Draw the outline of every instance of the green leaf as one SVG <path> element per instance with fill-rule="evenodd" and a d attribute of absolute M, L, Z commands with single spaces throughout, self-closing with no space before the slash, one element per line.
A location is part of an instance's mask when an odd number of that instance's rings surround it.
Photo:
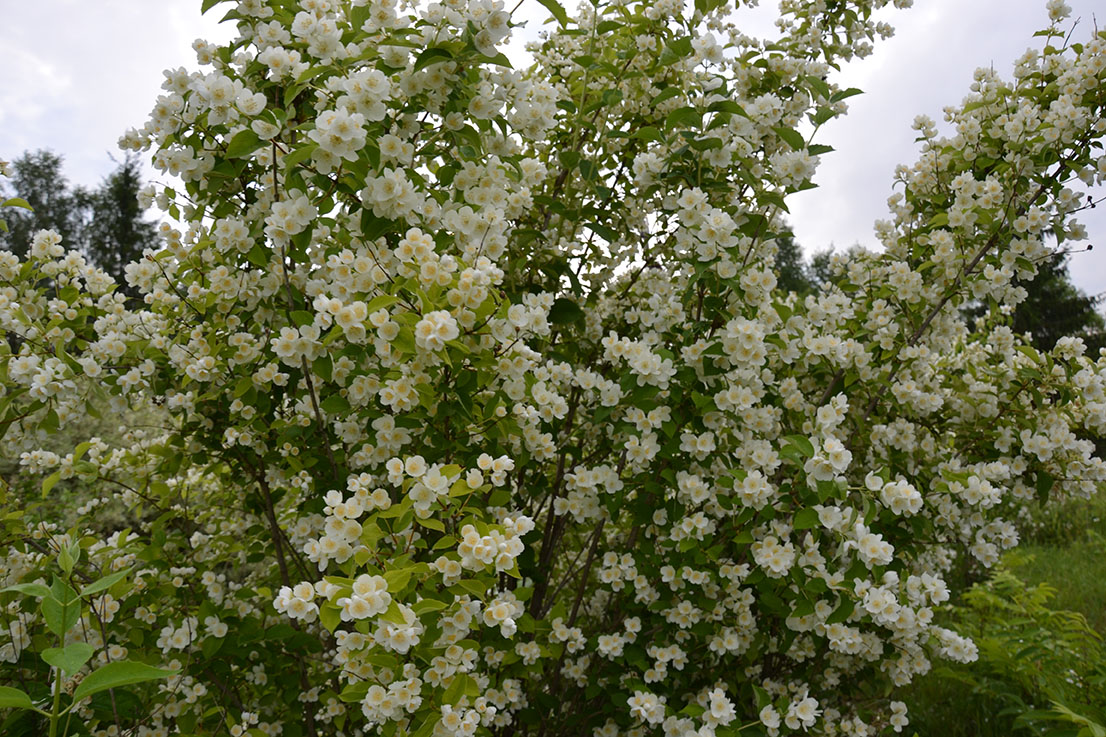
<path fill-rule="evenodd" d="M 61 476 L 60 470 L 52 473 L 43 480 L 42 487 L 42 497 L 45 498 L 58 482 Z"/>
<path fill-rule="evenodd" d="M 44 598 L 41 603 L 41 608 L 47 627 L 58 636 L 62 637 L 75 626 L 79 620 L 81 607 L 78 599 L 74 602 L 75 596 L 62 603 L 57 597 L 55 592 Z"/>
<path fill-rule="evenodd" d="M 397 602 L 393 600 L 386 611 L 378 616 L 384 620 L 401 626 L 407 624 L 405 617 Z"/>
<path fill-rule="evenodd" d="M 563 168 L 570 171 L 576 166 L 580 159 L 580 155 L 577 151 L 571 150 L 566 151 L 562 151 L 558 153 L 558 158 Z"/>
<path fill-rule="evenodd" d="M 367 305 L 367 310 L 370 315 L 377 310 L 388 307 L 400 301 L 397 297 L 390 295 L 382 295 L 372 299 Z"/>
<path fill-rule="evenodd" d="M 664 139 L 663 135 L 657 128 L 650 126 L 645 126 L 634 133 L 629 137 L 646 141 L 663 141 Z"/>
<path fill-rule="evenodd" d="M 234 136 L 227 145 L 226 154 L 227 158 L 242 158 L 249 155 L 266 143 L 251 129 L 245 129 Z"/>
<path fill-rule="evenodd" d="M 339 414 L 350 410 L 351 406 L 348 400 L 340 394 L 332 394 L 322 401 L 320 407 L 329 414 Z"/>
<path fill-rule="evenodd" d="M 1055 478 L 1046 471 L 1041 471 L 1037 472 L 1035 484 L 1038 498 L 1041 504 L 1046 504 L 1049 500 L 1050 492 L 1055 482 Z"/>
<path fill-rule="evenodd" d="M 81 589 L 80 594 L 83 597 L 103 591 L 109 588 L 116 583 L 122 580 L 133 568 L 133 566 L 103 577 L 94 582 L 87 585 Z"/>
<path fill-rule="evenodd" d="M 826 624 L 832 624 L 845 622 L 852 613 L 855 607 L 855 602 L 850 599 L 844 599 L 840 604 L 830 615 L 826 620 Z"/>
<path fill-rule="evenodd" d="M 568 17 L 564 8 L 555 0 L 538 0 L 538 2 L 546 8 L 562 27 L 568 27 Z"/>
<path fill-rule="evenodd" d="M 831 103 L 840 101 L 856 95 L 862 94 L 863 90 L 856 88 L 847 88 L 849 89 L 839 91 L 833 94 L 830 98 Z"/>
<path fill-rule="evenodd" d="M 39 598 L 50 596 L 50 588 L 42 584 L 29 583 L 31 584 L 16 584 L 0 589 L 0 593 L 12 591 L 21 593 Z"/>
<path fill-rule="evenodd" d="M 13 197 L 4 201 L 0 206 L 7 207 L 19 207 L 33 211 L 33 207 L 24 199 L 19 197 Z"/>
<path fill-rule="evenodd" d="M 793 518 L 793 525 L 794 529 L 799 530 L 811 529 L 819 525 L 819 519 L 817 511 L 812 508 L 805 508 L 796 513 Z"/>
<path fill-rule="evenodd" d="M 423 599 L 410 606 L 417 616 L 430 612 L 439 611 L 447 607 L 446 603 L 436 599 L 431 599 Z"/>
<path fill-rule="evenodd" d="M 83 642 L 74 642 L 63 648 L 48 648 L 42 652 L 41 657 L 47 663 L 58 668 L 68 675 L 72 675 L 79 671 L 95 652 L 95 648 L 87 643 Z"/>
<path fill-rule="evenodd" d="M 142 682 L 166 678 L 175 674 L 180 671 L 161 669 L 142 663 L 130 661 L 116 661 L 103 666 L 86 677 L 77 687 L 73 694 L 73 703 L 78 702 L 95 694 L 109 689 Z"/>
<path fill-rule="evenodd" d="M 699 129 L 702 125 L 702 116 L 697 110 L 691 107 L 683 107 L 675 109 L 667 115 L 665 122 L 665 130 L 671 132 L 674 128 L 689 129 Z"/>
<path fill-rule="evenodd" d="M 407 585 L 413 572 L 413 567 L 409 566 L 404 568 L 388 571 L 386 571 L 383 575 L 387 583 L 387 588 L 390 593 L 401 593 Z"/>
<path fill-rule="evenodd" d="M 417 524 L 423 527 L 440 532 L 445 532 L 444 524 L 439 520 L 433 517 L 423 519 L 416 516 L 415 521 Z"/>
<path fill-rule="evenodd" d="M 21 690 L 15 688 L 4 686 L 0 686 L 0 708 L 30 709 L 34 708 L 33 703 L 29 696 Z"/>
<path fill-rule="evenodd" d="M 670 86 L 663 90 L 652 100 L 651 104 L 654 108 L 661 103 L 677 96 L 681 94 L 681 89 L 675 86 Z"/>
<path fill-rule="evenodd" d="M 448 61 L 453 59 L 453 55 L 449 50 L 439 47 L 431 47 L 422 51 L 416 59 L 414 66 L 414 71 L 417 72 L 428 66 L 438 63 Z"/>
<path fill-rule="evenodd" d="M 337 627 L 340 621 L 340 611 L 334 604 L 324 603 L 319 610 L 319 617 L 320 621 L 327 630 L 333 633 Z"/>
<path fill-rule="evenodd" d="M 555 325 L 567 325 L 584 320 L 585 315 L 584 311 L 572 300 L 565 298 L 558 298 L 553 304 L 549 312 L 548 320 Z"/>
<path fill-rule="evenodd" d="M 594 163 L 586 159 L 581 159 L 578 164 L 581 174 L 584 180 L 589 181 L 593 180 L 597 173 L 597 168 Z"/>
<path fill-rule="evenodd" d="M 803 136 L 793 129 L 781 127 L 774 128 L 774 130 L 780 138 L 792 148 L 797 151 L 805 149 L 805 141 Z"/>
<path fill-rule="evenodd" d="M 809 439 L 801 435 L 788 435 L 785 438 L 789 443 L 797 447 L 806 458 L 810 458 L 814 456 L 814 448 Z"/>
<path fill-rule="evenodd" d="M 315 142 L 308 141 L 285 156 L 282 160 L 282 164 L 287 168 L 293 167 L 309 159 L 318 146 Z"/>
<path fill-rule="evenodd" d="M 468 682 L 469 677 L 465 674 L 458 673 L 454 677 L 449 686 L 442 696 L 442 702 L 446 704 L 456 704 L 468 689 Z"/>

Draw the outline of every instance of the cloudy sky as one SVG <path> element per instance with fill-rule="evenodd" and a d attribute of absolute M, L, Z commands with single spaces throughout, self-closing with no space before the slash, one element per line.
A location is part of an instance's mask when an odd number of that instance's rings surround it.
<path fill-rule="evenodd" d="M 217 10 L 201 18 L 198 0 L 37 0 L 33 3 L 6 3 L 0 46 L 0 158 L 12 159 L 24 150 L 48 148 L 63 155 L 71 182 L 93 186 L 114 168 L 112 158 L 121 156 L 115 142 L 125 129 L 141 125 L 160 90 L 162 68 L 196 67 L 191 42 L 198 37 L 217 42 L 227 39 L 233 29 L 217 27 Z M 797 239 L 809 251 L 832 245 L 842 248 L 858 242 L 871 245 L 873 222 L 885 216 L 894 166 L 917 158 L 910 125 L 915 115 L 924 112 L 940 122 L 944 106 L 958 103 L 967 91 L 975 67 L 992 66 L 1008 77 L 1013 60 L 1036 41 L 1031 35 L 1046 22 L 1043 0 L 917 0 L 912 10 L 883 13 L 896 28 L 896 37 L 877 46 L 876 54 L 845 67 L 838 83 L 863 89 L 866 94 L 850 99 L 850 115 L 827 126 L 820 139 L 837 150 L 825 156 L 816 178 L 819 188 L 793 196 L 789 203 Z M 1106 292 L 1106 205 L 1083 217 L 1096 251 L 1072 256 L 1072 271 L 1076 284 L 1091 294 Z M 1106 20 L 1101 0 L 1067 0 L 1080 24 L 1074 36 L 1085 37 L 1094 26 L 1094 9 L 1099 8 L 1099 24 Z M 762 0 L 762 6 L 746 16 L 751 33 L 768 33 L 775 0 Z M 546 14 L 535 1 L 527 0 L 520 13 L 531 5 L 534 19 Z"/>

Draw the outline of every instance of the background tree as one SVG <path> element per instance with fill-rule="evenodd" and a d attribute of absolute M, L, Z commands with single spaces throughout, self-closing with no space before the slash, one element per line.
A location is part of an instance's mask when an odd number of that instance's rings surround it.
<path fill-rule="evenodd" d="M 124 267 L 139 257 L 144 249 L 157 243 L 157 224 L 145 219 L 138 197 L 142 184 L 139 158 L 131 153 L 93 190 L 70 185 L 63 172 L 63 158 L 49 149 L 24 153 L 12 163 L 13 175 L 9 186 L 1 185 L 0 195 L 23 197 L 34 210 L 14 209 L 7 217 L 10 231 L 0 234 L 0 247 L 22 257 L 27 254 L 34 233 L 42 229 L 55 229 L 72 248 L 83 252 L 93 263 L 114 277 L 123 293 L 134 298 L 138 293 L 125 283 Z"/>
<path fill-rule="evenodd" d="M 9 228 L 8 232 L 0 232 L 0 247 L 22 257 L 28 252 L 33 234 L 42 229 L 54 229 L 67 243 L 76 244 L 81 243 L 80 236 L 88 194 L 80 188 L 72 189 L 62 171 L 63 160 L 61 156 L 49 150 L 40 149 L 32 152 L 25 152 L 12 162 L 13 175 L 10 182 L 0 182 L 0 192 L 6 197 L 18 196 L 26 200 L 34 210 L 15 209 L 5 215 Z"/>
<path fill-rule="evenodd" d="M 1071 282 L 1067 255 L 1058 255 L 1040 264 L 1035 279 L 1020 284 L 1028 291 L 1028 296 L 1014 311 L 1012 328 L 1019 333 L 1030 333 L 1033 345 L 1040 350 L 1051 350 L 1060 338 L 1067 336 L 1081 337 L 1087 345 L 1089 354 L 1093 356 L 1106 344 L 1106 322 L 1097 308 L 1103 300 L 1103 296 L 1089 296 Z"/>
<path fill-rule="evenodd" d="M 124 272 L 126 265 L 139 258 L 145 248 L 154 246 L 157 240 L 157 223 L 144 219 L 143 209 L 140 205 L 138 195 L 142 185 L 138 155 L 130 154 L 119 165 L 87 199 L 88 218 L 84 226 L 84 250 L 94 263 L 114 277 L 121 291 L 131 298 L 138 297 L 138 291 L 126 283 Z"/>
<path fill-rule="evenodd" d="M 777 248 L 775 263 L 777 281 L 779 288 L 788 291 L 794 291 L 800 295 L 804 295 L 816 291 L 818 284 L 812 277 L 809 264 L 804 258 L 801 246 L 796 242 L 793 233 L 785 233 L 776 238 Z"/>

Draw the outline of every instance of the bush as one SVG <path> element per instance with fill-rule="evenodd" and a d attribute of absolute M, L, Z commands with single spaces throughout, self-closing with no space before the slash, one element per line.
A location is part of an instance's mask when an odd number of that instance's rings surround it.
<path fill-rule="evenodd" d="M 91 734 L 581 735 L 871 734 L 905 727 L 904 705 L 890 696 L 939 659 L 974 660 L 972 641 L 934 623 L 934 608 L 949 597 L 942 575 L 964 554 L 988 566 L 1017 541 L 1013 515 L 1033 497 L 1089 495 L 1106 476 L 1085 435 L 1106 433 L 1106 361 L 1072 338 L 1039 353 L 1005 325 L 1051 238 L 1082 239 L 1074 214 L 1106 173 L 1101 147 L 1106 96 L 1106 31 L 1069 45 L 1054 1 L 1043 54 L 1023 57 L 1011 82 L 982 69 L 965 104 L 949 112 L 952 138 L 920 118 L 921 159 L 899 170 L 891 220 L 877 226 L 884 250 L 839 257 L 820 292 L 801 298 L 776 288 L 775 260 L 786 196 L 808 188 L 823 147 L 812 138 L 859 91 L 837 88 L 829 72 L 888 31 L 871 16 L 886 0 L 787 4 L 779 41 L 757 44 L 728 19 L 726 2 L 585 4 L 574 17 L 547 0 L 554 24 L 534 46 L 534 66 L 517 73 L 497 49 L 512 21 L 496 2 L 406 5 L 243 0 L 226 14 L 240 33 L 227 47 L 195 44 L 202 73 L 171 69 L 149 122 L 122 140 L 186 183 L 144 193 L 185 226 L 126 270 L 144 305 L 132 310 L 111 280 L 47 231 L 36 235 L 27 260 L 0 253 L 0 323 L 15 348 L 0 358 L 0 425 L 20 444 L 68 426 L 94 405 L 115 416 L 153 404 L 169 412 L 171 429 L 124 447 L 93 439 L 61 452 L 31 450 L 23 467 L 49 496 L 70 478 L 131 511 L 133 524 L 106 533 L 83 518 L 68 529 L 16 508 L 4 516 L 0 706 L 21 707 L 2 728 L 14 733 L 66 732 L 70 716 Z M 971 333 L 959 315 L 969 299 L 992 308 Z"/>

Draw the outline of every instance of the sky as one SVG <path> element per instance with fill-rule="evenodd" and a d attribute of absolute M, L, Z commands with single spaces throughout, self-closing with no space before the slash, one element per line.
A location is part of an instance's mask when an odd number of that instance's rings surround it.
<path fill-rule="evenodd" d="M 31 4 L 3 0 L 4 33 L 0 34 L 0 158 L 11 159 L 28 149 L 48 148 L 62 155 L 70 182 L 93 187 L 112 171 L 122 155 L 115 142 L 126 129 L 141 126 L 160 91 L 163 68 L 196 68 L 191 42 L 199 37 L 216 43 L 230 38 L 233 28 L 217 26 L 218 8 L 201 17 L 199 0 L 41 0 Z M 866 94 L 850 99 L 850 114 L 825 126 L 817 141 L 836 148 L 823 158 L 815 180 L 819 187 L 788 198 L 795 238 L 808 252 L 858 243 L 874 246 L 873 223 L 886 217 L 894 167 L 918 157 L 911 122 L 920 113 L 941 122 L 943 107 L 961 102 L 978 66 L 991 66 L 1008 77 L 1014 60 L 1035 42 L 1032 33 L 1046 24 L 1045 0 L 917 0 L 913 9 L 881 11 L 881 17 L 896 27 L 896 37 L 878 44 L 873 55 L 845 66 L 836 81 L 844 87 L 860 87 Z M 1096 251 L 1072 254 L 1070 267 L 1075 284 L 1090 294 L 1106 293 L 1106 204 L 1081 216 Z M 1077 39 L 1091 34 L 1097 8 L 1099 26 L 1106 22 L 1102 0 L 1069 0 Z M 741 16 L 753 35 L 771 35 L 775 0 L 762 0 L 761 6 Z M 535 0 L 526 0 L 515 19 L 526 12 L 534 18 L 520 35 L 532 37 L 546 13 Z M 517 47 L 509 53 L 517 67 L 525 59 Z"/>

